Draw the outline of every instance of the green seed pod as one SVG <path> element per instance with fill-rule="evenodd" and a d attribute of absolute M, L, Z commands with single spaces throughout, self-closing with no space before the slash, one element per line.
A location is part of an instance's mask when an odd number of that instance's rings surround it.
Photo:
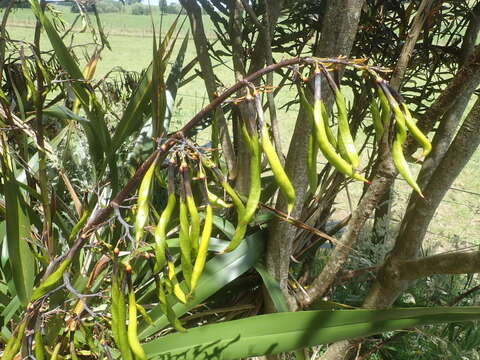
<path fill-rule="evenodd" d="M 26 320 L 23 320 L 18 326 L 16 330 L 12 336 L 8 341 L 6 345 L 1 360 L 12 360 L 19 351 L 25 334 L 25 330 L 27 322 Z"/>
<path fill-rule="evenodd" d="M 421 157 L 424 158 L 430 153 L 432 149 L 432 145 L 428 139 L 421 131 L 416 125 L 406 104 L 402 102 L 401 106 L 405 116 L 405 121 L 406 125 L 412 136 L 418 144 L 422 146 L 423 150 Z"/>
<path fill-rule="evenodd" d="M 279 186 L 281 192 L 287 200 L 287 214 L 290 215 L 294 205 L 296 197 L 295 191 L 279 159 L 275 149 L 270 139 L 265 121 L 264 122 L 263 110 L 259 94 L 257 93 L 255 97 L 256 110 L 259 118 L 259 122 L 263 124 L 261 132 L 261 144 L 264 154 L 265 154 L 270 165 L 276 181 Z"/>
<path fill-rule="evenodd" d="M 195 261 L 192 275 L 191 292 L 192 294 L 194 292 L 205 265 L 206 259 L 208 252 L 208 247 L 212 231 L 213 219 L 213 210 L 211 205 L 208 199 L 208 188 L 204 172 L 200 164 L 200 173 L 199 178 L 203 179 L 202 186 L 202 190 L 204 198 L 205 206 L 205 217 L 198 254 Z"/>
<path fill-rule="evenodd" d="M 192 256 L 195 257 L 198 251 L 199 244 L 200 230 L 200 219 L 198 213 L 197 207 L 192 193 L 190 173 L 185 162 L 185 170 L 181 172 L 183 178 L 183 182 L 185 191 L 185 195 L 188 212 L 190 216 L 190 230 L 189 235 L 191 244 Z"/>
<path fill-rule="evenodd" d="M 139 190 L 137 205 L 137 212 L 135 222 L 135 247 L 137 246 L 143 237 L 144 233 L 144 228 L 148 220 L 149 212 L 149 197 L 150 189 L 156 165 L 156 158 L 145 174 L 143 179 L 140 185 Z"/>
<path fill-rule="evenodd" d="M 320 72 L 316 71 L 314 77 L 315 84 L 314 105 L 314 122 L 316 139 L 320 149 L 327 160 L 339 171 L 344 174 L 360 181 L 369 182 L 369 181 L 355 171 L 351 164 L 338 155 L 330 142 L 329 142 L 326 134 L 324 121 L 321 109 L 320 90 Z"/>
<path fill-rule="evenodd" d="M 126 321 L 126 307 L 124 295 L 121 290 L 117 267 L 118 262 L 115 258 L 114 271 L 112 276 L 111 299 L 111 317 L 112 336 L 120 352 L 122 359 L 133 360 L 133 358 L 128 341 Z"/>
<path fill-rule="evenodd" d="M 375 141 L 377 144 L 380 142 L 384 132 L 384 129 L 381 116 L 379 107 L 377 102 L 374 98 L 370 106 L 370 110 L 372 115 L 372 121 L 374 126 L 375 134 Z"/>
<path fill-rule="evenodd" d="M 182 163 L 180 167 L 180 171 L 182 180 L 182 184 L 179 209 L 180 226 L 179 233 L 179 237 L 181 258 L 181 262 L 183 275 L 188 286 L 190 286 L 191 282 L 191 277 L 193 268 L 192 261 L 192 255 L 191 242 L 189 232 L 190 225 L 188 219 L 188 210 L 185 198 L 185 190 L 183 180 L 184 179 L 183 172 L 187 171 L 186 163 Z"/>
<path fill-rule="evenodd" d="M 245 210 L 236 228 L 235 232 L 229 245 L 223 251 L 223 253 L 233 251 L 242 241 L 246 233 L 247 227 L 257 208 L 261 193 L 261 178 L 260 174 L 261 170 L 261 163 L 260 144 L 258 134 L 253 134 L 251 137 L 251 144 L 250 175 L 250 187 Z"/>
<path fill-rule="evenodd" d="M 338 130 L 337 139 L 338 149 L 343 159 L 349 162 L 355 170 L 359 165 L 359 157 L 354 144 L 353 138 L 351 134 L 348 122 L 348 113 L 346 107 L 344 96 L 327 70 L 322 65 L 322 70 L 334 94 L 338 113 Z M 326 119 L 324 121 L 325 124 Z"/>
<path fill-rule="evenodd" d="M 388 87 L 384 82 L 383 79 L 376 79 L 379 86 L 384 93 L 393 111 L 395 118 L 396 131 L 395 138 L 392 145 L 392 156 L 395 166 L 400 174 L 415 191 L 417 191 L 420 196 L 423 197 L 421 190 L 412 175 L 409 167 L 403 153 L 403 145 L 407 137 L 407 132 L 406 121 L 404 113 L 402 112 L 398 103 L 392 95 Z"/>
<path fill-rule="evenodd" d="M 167 204 L 165 208 L 161 214 L 157 225 L 154 231 L 154 236 L 156 244 L 155 249 L 155 263 L 154 272 L 156 273 L 160 272 L 167 262 L 165 253 L 167 245 L 166 240 L 166 231 L 173 212 L 176 204 L 174 170 L 174 162 L 170 162 L 168 172 L 168 197 Z"/>
<path fill-rule="evenodd" d="M 129 300 L 128 315 L 128 340 L 131 350 L 135 356 L 136 359 L 141 360 L 147 360 L 147 357 L 143 348 L 139 340 L 137 330 L 137 308 L 136 303 L 135 294 L 132 288 L 130 288 L 128 296 Z"/>

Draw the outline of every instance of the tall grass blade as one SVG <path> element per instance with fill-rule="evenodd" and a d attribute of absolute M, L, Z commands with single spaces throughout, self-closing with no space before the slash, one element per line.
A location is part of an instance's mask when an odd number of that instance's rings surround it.
<path fill-rule="evenodd" d="M 130 101 L 127 105 L 113 136 L 112 141 L 112 145 L 113 151 L 116 151 L 130 135 L 141 129 L 149 115 L 151 109 L 150 104 L 153 95 L 152 91 L 153 87 L 154 63 L 152 61 L 147 70 L 141 78 L 137 87 L 134 92 Z M 161 45 L 158 49 L 154 59 L 159 58 L 159 63 L 156 78 L 164 80 L 163 78 L 174 43 L 172 39 L 177 24 L 178 16 L 169 29 Z"/>
<path fill-rule="evenodd" d="M 189 33 L 187 32 L 179 50 L 175 61 L 172 67 L 166 82 L 166 110 L 164 122 L 163 126 L 166 132 L 169 132 L 170 125 L 173 115 L 173 111 L 176 97 L 178 89 L 184 76 L 182 73 L 184 60 L 188 45 L 189 37 Z"/>
<path fill-rule="evenodd" d="M 25 202 L 23 200 L 23 196 L 15 178 L 15 169 L 6 141 L 2 141 L 2 172 L 5 201 L 6 215 L 6 236 L 8 252 L 8 259 L 10 266 L 16 293 L 21 302 L 24 306 L 28 304 L 33 288 L 35 276 L 35 264 L 33 255 L 28 245 L 27 240 L 31 238 L 30 233 L 30 224 Z"/>

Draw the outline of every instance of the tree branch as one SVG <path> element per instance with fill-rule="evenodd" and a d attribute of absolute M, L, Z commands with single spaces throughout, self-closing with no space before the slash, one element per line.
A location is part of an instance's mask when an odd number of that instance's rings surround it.
<path fill-rule="evenodd" d="M 465 64 L 452 79 L 447 87 L 436 100 L 432 105 L 420 118 L 417 125 L 423 133 L 427 133 L 431 131 L 438 120 L 455 104 L 455 100 L 460 97 L 465 97 L 476 89 L 480 75 L 480 45 L 477 45 L 472 55 Z M 417 147 L 411 141 L 407 150 L 409 153 L 413 153 Z"/>
<path fill-rule="evenodd" d="M 419 6 L 415 15 L 411 28 L 408 33 L 407 38 L 403 47 L 389 84 L 395 89 L 399 91 L 413 51 L 424 25 L 426 19 L 435 0 L 423 0 Z"/>
<path fill-rule="evenodd" d="M 474 252 L 458 252 L 445 254 L 441 254 L 417 259 L 399 261 L 396 265 L 399 270 L 398 276 L 402 279 L 411 281 L 422 278 L 434 275 L 461 274 L 477 273 L 480 272 L 480 251 L 476 251 Z"/>

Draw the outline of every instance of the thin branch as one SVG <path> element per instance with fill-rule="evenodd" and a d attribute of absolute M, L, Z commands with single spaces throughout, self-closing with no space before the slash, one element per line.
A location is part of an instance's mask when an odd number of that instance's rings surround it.
<path fill-rule="evenodd" d="M 399 91 L 412 54 L 417 41 L 432 6 L 435 0 L 423 0 L 419 6 L 406 40 L 391 78 L 390 85 L 395 89 Z"/>

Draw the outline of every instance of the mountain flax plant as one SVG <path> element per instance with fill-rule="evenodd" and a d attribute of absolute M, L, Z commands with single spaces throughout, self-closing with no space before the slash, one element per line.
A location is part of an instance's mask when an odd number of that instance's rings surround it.
<path fill-rule="evenodd" d="M 355 148 L 343 95 L 329 74 L 340 67 L 350 67 L 362 73 L 366 82 L 378 90 L 381 108 L 376 109 L 378 140 L 395 120 L 397 135 L 393 143 L 396 164 L 411 186 L 419 191 L 401 151 L 410 115 L 402 98 L 380 77 L 384 69 L 369 65 L 362 59 L 296 57 L 277 62 L 253 73 L 218 95 L 179 130 L 168 133 L 177 90 L 191 65 L 183 65 L 188 42 L 187 34 L 174 59 L 173 52 L 181 26 L 177 18 L 159 43 L 153 37 L 153 60 L 118 111 L 92 79 L 105 39 L 101 25 L 91 31 L 100 31 L 101 44 L 83 72 L 53 17 L 38 0 L 30 0 L 30 6 L 54 51 L 40 53 L 38 36 L 31 55 L 11 42 L 9 49 L 22 55 L 3 62 L 9 76 L 2 80 L 0 97 L 1 151 L 0 240 L 2 244 L 0 267 L 2 278 L 0 285 L 2 360 L 9 360 L 20 354 L 24 358 L 78 358 L 86 356 L 129 359 L 137 358 L 232 359 L 291 351 L 315 345 L 426 324 L 480 319 L 480 308 L 420 308 L 381 310 L 351 310 L 290 312 L 277 282 L 261 265 L 266 234 L 256 223 L 259 207 L 270 209 L 263 202 L 269 188 L 279 189 L 288 203 L 288 214 L 273 209 L 266 211 L 300 227 L 303 223 L 289 214 L 296 201 L 295 187 L 282 167 L 263 114 L 262 95 L 267 89 L 255 84 L 265 75 L 286 68 L 295 68 L 298 89 L 304 106 L 310 111 L 312 130 L 311 153 L 321 152 L 333 168 L 351 178 L 369 183 Z M 228 183 L 219 149 L 199 145 L 192 139 L 199 129 L 210 125 L 218 107 L 227 108 L 239 104 L 248 109 L 248 117 L 240 124 L 244 143 L 250 155 L 250 188 L 248 194 L 240 194 Z M 210 315 L 211 324 L 196 328 L 195 316 L 200 317 L 204 304 L 220 293 L 233 293 L 243 275 L 256 268 L 278 312 L 217 323 Z M 335 138 L 320 98 L 320 82 L 326 79 L 334 90 L 340 126 Z M 149 126 L 154 140 L 147 143 L 136 141 Z M 275 176 L 267 175 L 261 163 L 264 155 Z M 229 310 L 245 314 L 253 308 L 239 305 Z M 318 177 L 316 167 L 310 167 L 313 185 Z M 42 157 L 48 165 L 48 171 L 40 171 Z M 235 96 L 242 88 L 247 90 L 246 97 Z M 415 133 L 426 149 L 426 138 Z M 61 80 L 53 81 L 61 69 Z M 44 122 L 31 122 L 40 116 Z M 395 113 L 394 119 L 384 113 Z M 208 314 L 221 314 L 221 309 Z"/>

